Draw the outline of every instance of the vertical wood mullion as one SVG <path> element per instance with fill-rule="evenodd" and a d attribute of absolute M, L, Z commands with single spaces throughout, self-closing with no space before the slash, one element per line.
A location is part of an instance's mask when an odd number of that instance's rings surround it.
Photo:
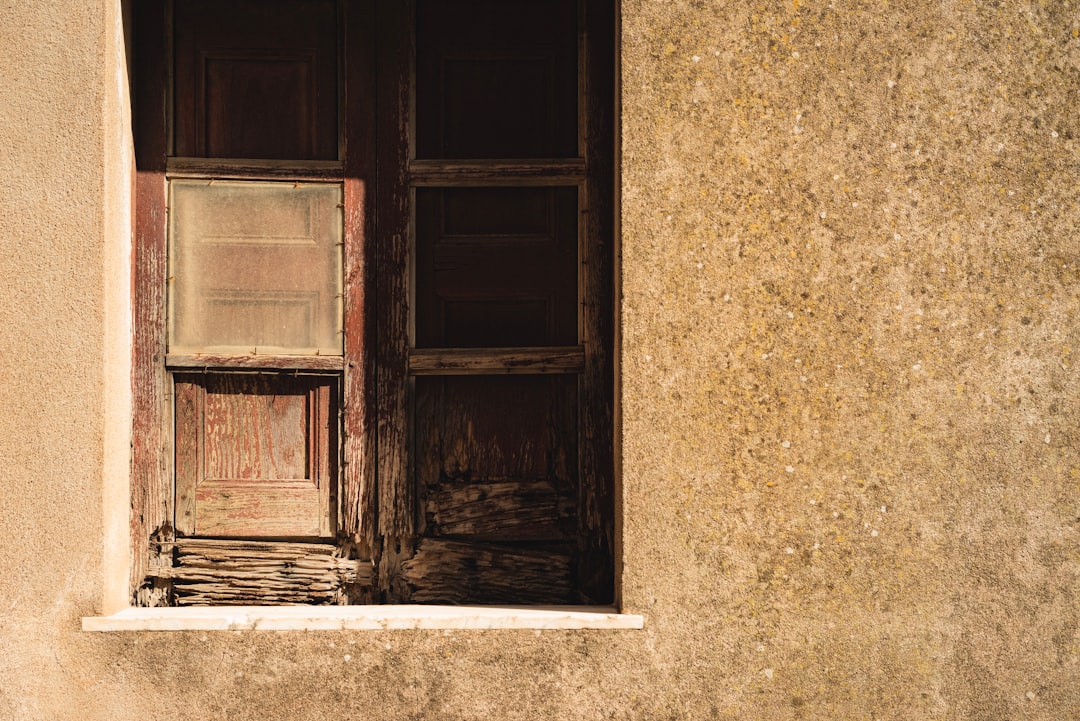
<path fill-rule="evenodd" d="M 138 3 L 136 7 L 136 34 L 142 40 L 136 65 L 135 94 L 139 101 L 136 113 L 135 241 L 133 251 L 133 316 L 132 382 L 133 404 L 131 511 L 132 559 L 130 581 L 133 593 L 141 585 L 146 574 L 151 536 L 167 532 L 172 494 L 168 455 L 169 444 L 164 359 L 165 354 L 166 202 L 166 99 L 168 83 L 168 66 L 166 54 L 166 9 L 164 0 Z"/>
<path fill-rule="evenodd" d="M 585 283 L 583 290 L 585 364 L 582 412 L 582 475 L 579 488 L 579 588 L 585 603 L 611 603 L 614 595 L 614 553 L 613 400 L 614 386 L 612 342 L 614 328 L 613 269 L 614 262 L 613 151 L 614 96 L 611 90 L 614 75 L 613 10 L 610 0 L 582 0 L 585 4 L 584 87 L 585 118 L 584 131 L 587 174 L 584 245 Z"/>
<path fill-rule="evenodd" d="M 377 356 L 378 530 L 382 537 L 382 556 L 379 573 L 380 587 L 387 600 L 400 600 L 401 592 L 391 588 L 400 562 L 414 535 L 414 506 L 412 482 L 408 473 L 407 369 L 409 308 L 408 283 L 410 214 L 408 164 L 410 152 L 411 63 L 413 42 L 412 1 L 377 3 L 378 52 L 377 67 L 378 216 L 377 259 Z"/>
<path fill-rule="evenodd" d="M 374 8 L 371 0 L 344 3 L 343 62 L 345 79 L 343 125 L 344 141 L 344 355 L 342 467 L 342 533 L 360 543 L 362 553 L 370 555 L 376 543 L 375 471 L 376 427 L 374 418 L 375 398 L 375 268 L 372 261 L 375 241 L 375 97 Z"/>

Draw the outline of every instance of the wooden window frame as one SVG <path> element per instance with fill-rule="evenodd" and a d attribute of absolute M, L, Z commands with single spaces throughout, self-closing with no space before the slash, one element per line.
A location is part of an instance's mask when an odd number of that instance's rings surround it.
<path fill-rule="evenodd" d="M 297 161 L 228 160 L 170 157 L 170 44 L 140 54 L 135 82 L 136 198 L 133 261 L 133 415 L 131 511 L 131 593 L 136 605 L 160 605 L 173 582 L 186 576 L 173 562 L 180 556 L 200 559 L 200 568 L 255 559 L 271 580 L 256 594 L 238 593 L 243 603 L 337 603 L 405 600 L 403 564 L 415 549 L 415 500 L 410 453 L 409 388 L 413 376 L 509 373 L 571 373 L 580 375 L 580 510 L 584 557 L 596 559 L 576 580 L 585 597 L 615 603 L 614 338 L 614 235 L 615 15 L 612 0 L 579 0 L 579 152 L 576 158 L 525 161 L 417 160 L 414 155 L 413 84 L 414 3 L 339 0 L 341 83 L 339 160 Z M 342 357 L 176 355 L 166 349 L 167 189 L 172 178 L 341 182 L 344 193 L 344 351 Z M 341 386 L 340 465 L 336 527 L 345 549 L 320 544 L 192 539 L 179 543 L 175 533 L 172 374 L 222 370 L 268 373 L 307 373 L 336 375 Z M 560 348 L 414 349 L 410 341 L 412 210 L 415 188 L 493 186 L 576 186 L 579 206 L 579 345 Z M 170 38 L 170 0 L 143 0 L 136 5 L 137 38 Z M 305 594 L 301 585 L 334 573 L 339 585 Z M 201 593 L 199 603 L 238 602 L 227 594 Z M 310 570 L 281 580 L 282 569 L 299 567 Z M 378 107 L 376 123 L 354 121 L 370 115 Z M 580 28 L 602 28 L 604 32 L 585 33 Z"/>

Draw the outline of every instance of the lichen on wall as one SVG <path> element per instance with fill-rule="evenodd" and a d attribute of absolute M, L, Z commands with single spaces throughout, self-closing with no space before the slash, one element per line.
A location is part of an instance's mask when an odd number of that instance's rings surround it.
<path fill-rule="evenodd" d="M 114 418 L 103 410 L 102 326 L 109 321 L 101 282 L 103 250 L 102 183 L 127 183 L 97 165 L 106 142 L 95 118 L 116 60 L 100 50 L 112 3 L 84 6 L 36 0 L 0 16 L 0 182 L 0 273 L 10 291 L 0 296 L 0 354 L 6 387 L 0 394 L 0 544 L 4 549 L 0 592 L 0 718 L 25 719 L 762 719 L 1062 719 L 1080 717 L 1080 412 L 1077 373 L 1080 297 L 1080 16 L 1074 0 L 922 3 L 807 0 L 623 0 L 621 18 L 621 444 L 624 608 L 645 615 L 644 631 L 81 633 L 78 617 L 100 612 L 102 534 L 95 505 L 102 485 L 101 433 Z"/>

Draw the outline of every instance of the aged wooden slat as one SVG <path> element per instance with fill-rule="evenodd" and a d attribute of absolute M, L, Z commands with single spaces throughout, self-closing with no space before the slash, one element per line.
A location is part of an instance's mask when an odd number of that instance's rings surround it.
<path fill-rule="evenodd" d="M 439 160 L 429 159 L 413 160 L 408 167 L 413 186 L 485 186 L 489 187 L 506 186 L 547 186 L 574 185 L 585 178 L 586 165 L 584 158 L 562 158 L 564 159 L 494 160 Z"/>
<path fill-rule="evenodd" d="M 172 354 L 165 355 L 165 365 L 171 369 L 200 369 L 205 370 L 228 369 L 272 370 L 291 371 L 299 370 L 331 372 L 340 372 L 344 365 L 344 359 L 338 356 L 258 355 Z"/>
<path fill-rule="evenodd" d="M 202 429 L 203 425 L 203 394 L 201 388 L 195 383 L 176 378 L 174 385 L 175 428 L 191 428 L 193 432 L 181 433 L 175 442 L 175 467 L 176 481 L 175 524 L 177 532 L 183 534 L 195 534 L 196 514 L 196 489 L 204 473 Z"/>
<path fill-rule="evenodd" d="M 509 481 L 470 483 L 444 483 L 427 496 L 425 507 L 427 518 L 427 534 L 434 536 L 469 536 L 472 540 L 501 541 L 567 540 L 573 535 L 574 517 L 574 501 L 558 491 L 552 483 L 546 480 L 530 481 Z"/>
<path fill-rule="evenodd" d="M 135 79 L 135 93 L 140 100 L 136 117 L 135 240 L 133 250 L 133 315 L 132 388 L 133 395 L 131 529 L 131 592 L 142 587 L 149 557 L 149 543 L 152 535 L 169 537 L 172 488 L 168 455 L 166 381 L 163 359 L 165 351 L 166 207 L 166 187 L 165 182 L 167 61 L 165 51 L 165 3 L 139 3 L 136 10 L 137 36 L 151 40 L 140 48 Z"/>
<path fill-rule="evenodd" d="M 174 157 L 167 160 L 166 173 L 172 179 L 182 178 L 216 180 L 234 179 L 245 180 L 268 180 L 285 179 L 300 182 L 309 181 L 316 182 L 341 181 L 346 177 L 343 162 L 334 160 L 277 160 Z"/>
<path fill-rule="evenodd" d="M 579 542 L 578 585 L 585 603 L 609 603 L 614 601 L 614 493 L 613 416 L 614 376 L 613 372 L 615 223 L 614 196 L 614 116 L 616 100 L 613 90 L 615 77 L 614 14 L 611 0 L 586 0 L 583 85 L 584 145 L 588 176 L 584 190 L 584 213 L 582 255 L 582 339 L 585 345 L 585 371 L 583 380 L 582 457 L 579 503 Z"/>
<path fill-rule="evenodd" d="M 162 544 L 163 550 L 172 552 L 176 558 L 174 567 L 152 569 L 154 577 L 172 580 L 176 604 L 183 605 L 214 603 L 225 604 L 332 604 L 345 602 L 350 586 L 370 586 L 373 578 L 372 562 L 341 557 L 334 545 L 282 542 L 261 542 L 200 539 L 179 539 L 174 543 Z"/>
<path fill-rule="evenodd" d="M 461 375 L 506 373 L 539 374 L 579 373 L 584 369 L 585 351 L 583 346 L 564 347 L 494 348 L 421 348 L 409 350 L 409 372 L 413 375 Z"/>
<path fill-rule="evenodd" d="M 411 601 L 423 603 L 473 603 L 552 604 L 573 603 L 575 599 L 572 556 L 558 547 L 526 548 L 468 543 L 435 539 L 421 539 L 414 557 L 403 564 L 403 579 L 412 588 Z"/>
<path fill-rule="evenodd" d="M 410 193 L 408 168 L 410 109 L 409 77 L 412 52 L 412 2 L 377 3 L 377 25 L 380 29 L 378 95 L 378 159 L 379 177 L 377 273 L 378 337 L 378 529 L 383 536 L 406 540 L 413 535 L 415 510 L 408 470 L 407 429 L 409 294 L 407 284 L 409 261 L 409 205 Z M 380 575 L 390 579 L 396 574 L 391 571 Z"/>
<path fill-rule="evenodd" d="M 371 110 L 376 101 L 373 2 L 343 3 L 345 26 L 343 56 L 346 81 L 344 92 L 345 225 L 344 246 L 345 293 L 344 300 L 345 360 L 343 396 L 341 531 L 344 536 L 355 539 L 369 557 L 375 546 L 376 522 L 375 486 L 376 430 L 375 363 L 376 303 L 375 227 L 376 193 L 375 117 Z"/>

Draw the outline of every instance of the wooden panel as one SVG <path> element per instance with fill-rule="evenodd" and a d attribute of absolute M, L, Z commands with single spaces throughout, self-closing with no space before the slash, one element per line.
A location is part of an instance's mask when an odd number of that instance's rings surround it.
<path fill-rule="evenodd" d="M 176 454 L 178 513 L 177 523 L 182 532 L 207 536 L 256 537 L 289 536 L 303 537 L 328 536 L 334 534 L 334 476 L 336 472 L 336 380 L 324 378 L 233 374 L 177 375 L 176 380 Z"/>
<path fill-rule="evenodd" d="M 409 361 L 409 372 L 413 375 L 468 375 L 502 373 L 514 374 L 579 373 L 584 369 L 584 349 L 580 346 L 563 347 L 473 348 L 431 349 L 411 349 Z"/>
<path fill-rule="evenodd" d="M 417 158 L 532 158 L 577 156 L 577 4 L 575 0 L 527 0 L 511 3 L 494 0 L 417 0 L 416 106 L 417 110 Z"/>
<path fill-rule="evenodd" d="M 441 485 L 426 498 L 426 533 L 433 536 L 467 536 L 475 540 L 515 542 L 545 540 L 567 540 L 573 537 L 576 520 L 573 511 L 575 501 L 562 494 L 548 480 L 477 483 L 449 483 Z"/>
<path fill-rule="evenodd" d="M 470 481 L 547 478 L 565 488 L 577 483 L 577 379 L 573 376 L 554 375 L 544 376 L 505 375 L 499 376 L 416 377 L 416 449 L 417 479 L 420 484 L 433 486 L 450 480 Z"/>
<path fill-rule="evenodd" d="M 154 576 L 172 580 L 176 605 L 224 604 L 229 605 L 334 604 L 346 602 L 352 586 L 370 586 L 373 579 L 372 563 L 343 557 L 333 545 L 274 542 L 228 541 L 200 539 L 180 539 L 174 544 L 162 544 L 165 550 L 175 556 L 175 566 L 153 569 Z"/>
<path fill-rule="evenodd" d="M 306 482 L 275 481 L 209 480 L 201 481 L 196 490 L 196 533 L 201 536 L 244 537 L 320 537 L 320 501 L 317 488 Z"/>
<path fill-rule="evenodd" d="M 204 157 L 336 159 L 338 155 L 337 10 L 334 0 L 236 0 L 225 4 L 214 0 L 188 0 L 175 4 L 175 155 Z"/>
<path fill-rule="evenodd" d="M 577 343 L 577 188 L 511 188 L 421 189 L 416 192 L 417 240 L 416 277 L 416 344 L 420 347 L 472 347 L 570 345 Z"/>
<path fill-rule="evenodd" d="M 416 508 L 408 470 L 407 375 L 408 354 L 409 294 L 407 279 L 409 264 L 409 178 L 408 174 L 410 109 L 409 77 L 412 54 L 412 4 L 405 2 L 381 2 L 376 5 L 380 35 L 379 51 L 378 104 L 378 157 L 379 179 L 377 258 L 378 354 L 377 368 L 378 404 L 378 530 L 384 537 L 384 563 L 378 571 L 389 601 L 396 600 L 386 586 L 397 573 L 394 558 L 387 550 L 411 538 L 414 531 Z"/>
<path fill-rule="evenodd" d="M 568 553 L 559 546 L 525 549 L 507 546 L 487 545 L 432 539 L 422 539 L 413 558 L 403 564 L 403 576 L 411 591 L 411 601 L 421 603 L 572 604 L 578 600 L 573 590 L 573 563 Z"/>

